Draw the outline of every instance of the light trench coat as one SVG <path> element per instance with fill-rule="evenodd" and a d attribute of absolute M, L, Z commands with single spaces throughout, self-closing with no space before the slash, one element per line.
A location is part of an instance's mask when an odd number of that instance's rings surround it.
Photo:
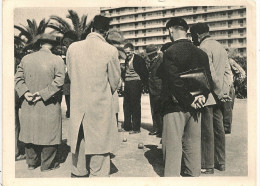
<path fill-rule="evenodd" d="M 222 98 L 224 94 L 229 94 L 231 85 L 233 81 L 233 77 L 228 58 L 228 55 L 226 51 L 222 45 L 211 37 L 209 37 L 202 41 L 199 48 L 203 50 L 203 51 L 207 53 L 209 60 L 209 64 L 212 78 L 214 87 L 213 86 L 213 90 L 216 96 L 220 99 Z M 216 101 L 212 94 L 211 95 L 210 93 L 207 101 L 205 105 L 212 105 L 216 104 Z"/>
<path fill-rule="evenodd" d="M 85 154 L 103 154 L 113 152 L 118 145 L 119 140 L 118 136 L 115 113 L 113 105 L 113 93 L 115 92 L 120 80 L 120 67 L 118 59 L 118 52 L 115 47 L 107 43 L 105 39 L 99 34 L 94 32 L 89 34 L 85 40 L 73 43 L 68 49 L 66 57 L 68 72 L 71 82 L 70 92 L 71 96 L 71 110 L 69 132 L 69 143 L 71 147 L 71 152 L 75 153 L 79 129 L 82 123 L 84 132 L 85 144 Z"/>
<path fill-rule="evenodd" d="M 21 141 L 38 145 L 55 145 L 61 143 L 62 135 L 62 130 L 61 126 L 62 122 L 61 113 L 61 98 L 62 94 L 61 89 L 63 85 L 65 76 L 65 67 L 62 58 L 51 53 L 51 51 L 47 49 L 41 49 L 40 51 L 27 55 L 23 58 L 17 69 L 15 77 L 15 87 L 19 97 L 22 101 L 21 107 L 20 120 L 21 128 L 19 138 Z M 39 92 L 43 100 L 38 101 L 34 104 L 26 101 L 22 96 L 28 91 L 32 93 Z"/>

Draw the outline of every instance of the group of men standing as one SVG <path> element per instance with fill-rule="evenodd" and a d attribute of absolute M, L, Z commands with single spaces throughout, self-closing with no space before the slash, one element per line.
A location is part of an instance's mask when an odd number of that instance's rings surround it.
<path fill-rule="evenodd" d="M 195 25 L 190 29 L 193 39 L 198 39 L 200 46 L 195 46 L 187 37 L 188 26 L 185 20 L 181 18 L 171 18 L 166 25 L 172 42 L 159 53 L 157 46 L 151 45 L 147 46 L 146 51 L 150 67 L 147 67 L 145 60 L 134 52 L 134 46 L 130 43 L 125 44 L 124 49 L 126 57 L 124 70 L 121 74 L 117 48 L 107 43 L 106 38 L 109 28 L 109 19 L 103 16 L 98 15 L 94 19 L 91 33 L 84 40 L 71 44 L 67 50 L 66 61 L 70 83 L 70 110 L 69 143 L 72 154 L 72 177 L 110 176 L 110 155 L 119 145 L 115 111 L 113 105 L 113 95 L 119 86 L 121 77 L 125 83 L 124 102 L 124 122 L 123 129 L 131 134 L 139 133 L 141 124 L 141 97 L 143 85 L 147 85 L 149 89 L 151 108 L 154 130 L 148 134 L 162 137 L 163 152 L 165 165 L 164 176 L 198 176 L 202 173 L 214 173 L 214 168 L 225 171 L 225 134 L 223 124 L 223 117 L 221 109 L 223 102 L 229 101 L 228 92 L 233 81 L 226 51 L 219 43 L 210 37 L 208 25 L 200 23 Z M 39 39 L 40 50 L 23 58 L 17 69 L 15 80 L 16 91 L 22 100 L 20 121 L 21 125 L 20 140 L 26 144 L 25 149 L 28 168 L 34 170 L 40 163 L 42 171 L 52 170 L 60 166 L 56 159 L 57 145 L 61 143 L 61 88 L 64 82 L 65 70 L 63 60 L 50 52 L 56 40 L 47 35 Z M 211 87 L 209 91 L 197 96 L 192 95 L 184 81 L 180 78 L 179 74 L 197 68 L 202 68 L 206 70 Z"/>

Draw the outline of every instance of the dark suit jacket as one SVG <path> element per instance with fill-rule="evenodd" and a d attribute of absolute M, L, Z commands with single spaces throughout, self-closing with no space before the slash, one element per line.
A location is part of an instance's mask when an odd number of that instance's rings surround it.
<path fill-rule="evenodd" d="M 149 81 L 148 79 L 149 87 L 149 94 L 155 96 L 159 96 L 161 94 L 162 84 L 162 79 L 157 75 L 157 71 L 163 60 L 163 56 L 161 52 L 156 59 L 153 62 L 150 66 L 149 69 Z"/>
<path fill-rule="evenodd" d="M 163 80 L 162 97 L 163 100 L 162 105 L 162 110 L 163 114 L 174 112 L 184 111 L 184 112 L 192 110 L 190 105 L 194 101 L 194 97 L 189 93 L 187 85 L 183 81 L 179 76 L 179 73 L 185 72 L 191 69 L 202 68 L 206 69 L 207 73 L 210 83 L 212 82 L 211 77 L 209 66 L 208 58 L 207 54 L 200 49 L 193 45 L 190 40 L 186 39 L 182 39 L 174 42 L 172 46 L 167 49 L 164 53 L 163 61 L 161 70 L 160 75 Z M 172 95 L 176 98 L 177 102 L 172 101 Z M 203 96 L 207 97 L 208 93 Z"/>
<path fill-rule="evenodd" d="M 146 66 L 145 60 L 140 56 L 136 54 L 134 54 L 133 65 L 135 71 L 140 77 L 143 83 L 143 84 L 147 85 L 148 81 L 148 74 L 149 76 L 148 70 Z M 122 74 L 121 75 L 123 80 L 125 81 L 126 67 L 122 72 Z M 125 60 L 125 66 L 127 65 Z"/>

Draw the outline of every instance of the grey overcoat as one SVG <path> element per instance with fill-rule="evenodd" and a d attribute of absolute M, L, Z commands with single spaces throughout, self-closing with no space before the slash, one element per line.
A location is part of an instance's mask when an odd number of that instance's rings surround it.
<path fill-rule="evenodd" d="M 51 145 L 60 144 L 62 139 L 61 120 L 61 108 L 60 104 L 61 100 L 61 87 L 63 86 L 65 74 L 65 69 L 63 59 L 53 54 L 47 49 L 41 49 L 40 51 L 27 55 L 23 58 L 17 69 L 15 77 L 15 87 L 18 95 L 22 100 L 20 118 L 21 129 L 19 139 L 24 142 L 40 145 Z M 24 93 L 28 91 L 32 93 L 39 92 L 42 98 L 42 99 L 34 104 L 26 101 L 23 97 Z"/>
<path fill-rule="evenodd" d="M 102 154 L 112 152 L 118 144 L 118 136 L 115 113 L 113 105 L 113 98 L 112 94 L 115 92 L 120 80 L 120 68 L 117 49 L 113 46 L 107 43 L 105 39 L 99 34 L 94 32 L 89 34 L 85 40 L 71 44 L 67 52 L 66 57 L 68 72 L 71 82 L 70 93 L 71 109 L 69 133 L 69 143 L 71 147 L 71 152 L 75 153 L 79 129 L 82 122 L 85 141 L 85 154 Z"/>

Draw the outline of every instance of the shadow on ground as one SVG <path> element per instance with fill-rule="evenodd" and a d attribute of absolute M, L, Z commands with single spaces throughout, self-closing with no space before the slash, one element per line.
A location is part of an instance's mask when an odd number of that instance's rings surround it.
<path fill-rule="evenodd" d="M 146 130 L 150 132 L 154 131 L 153 130 L 153 125 L 152 127 L 151 123 L 141 123 L 141 127 Z"/>
<path fill-rule="evenodd" d="M 162 149 L 158 149 L 157 146 L 158 145 L 145 145 L 145 147 L 149 149 L 149 150 L 144 153 L 144 154 L 148 161 L 152 166 L 155 172 L 161 177 L 163 177 L 163 170 L 164 172 L 163 167 L 164 167 L 163 158 Z"/>

